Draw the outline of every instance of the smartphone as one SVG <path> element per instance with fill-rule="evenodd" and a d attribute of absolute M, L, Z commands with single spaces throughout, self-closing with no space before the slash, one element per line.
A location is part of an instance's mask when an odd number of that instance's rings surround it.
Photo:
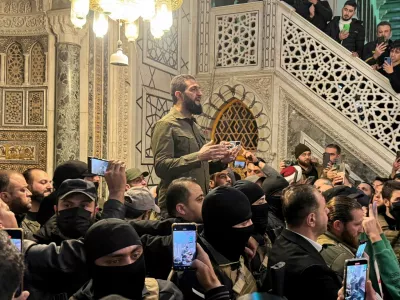
<path fill-rule="evenodd" d="M 101 159 L 93 157 L 88 157 L 88 168 L 90 173 L 100 176 L 104 176 L 106 171 L 108 167 L 108 163 L 110 163 L 106 160 Z"/>
<path fill-rule="evenodd" d="M 246 166 L 246 162 L 244 161 L 234 161 L 234 168 L 239 168 L 244 169 Z"/>
<path fill-rule="evenodd" d="M 343 31 L 345 31 L 349 32 L 350 30 L 350 24 L 344 24 L 343 29 Z"/>
<path fill-rule="evenodd" d="M 379 45 L 383 43 L 385 43 L 385 37 L 383 36 L 379 37 L 378 36 L 377 43 Z"/>
<path fill-rule="evenodd" d="M 367 259 L 363 258 L 357 258 L 353 259 L 345 260 L 345 272 L 344 276 L 345 290 L 345 299 L 353 299 L 364 300 L 366 299 L 365 290 L 366 283 L 367 279 L 368 263 Z"/>
<path fill-rule="evenodd" d="M 384 62 L 390 65 L 392 64 L 392 61 L 390 57 L 385 57 L 384 60 Z"/>
<path fill-rule="evenodd" d="M 324 169 L 327 168 L 330 161 L 330 154 L 328 153 L 324 153 L 323 156 L 323 167 Z"/>
<path fill-rule="evenodd" d="M 23 250 L 23 230 L 21 229 L 4 229 L 4 231 L 6 231 L 11 241 L 15 246 L 22 254 Z M 21 294 L 23 290 L 23 283 L 21 279 L 21 283 L 20 285 L 17 289 L 15 293 L 15 297 L 19 297 Z"/>
<path fill-rule="evenodd" d="M 364 252 L 366 247 L 367 243 L 366 241 L 361 241 L 358 248 L 356 253 L 355 258 L 362 258 Z"/>
<path fill-rule="evenodd" d="M 197 225 L 194 223 L 173 223 L 172 226 L 173 250 L 173 269 L 178 271 L 179 270 L 186 270 L 191 269 L 191 265 L 196 256 L 197 230 Z"/>
<path fill-rule="evenodd" d="M 239 141 L 229 141 L 229 143 L 233 146 L 231 148 L 239 147 L 241 144 L 241 142 Z"/>

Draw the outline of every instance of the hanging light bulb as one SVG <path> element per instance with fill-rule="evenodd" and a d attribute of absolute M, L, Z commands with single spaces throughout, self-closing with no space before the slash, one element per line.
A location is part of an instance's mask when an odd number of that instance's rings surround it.
<path fill-rule="evenodd" d="M 85 19 L 89 11 L 90 0 L 72 0 L 71 5 L 71 11 L 74 11 L 75 15 L 77 19 Z"/>
<path fill-rule="evenodd" d="M 155 39 L 160 39 L 164 34 L 164 29 L 163 31 L 162 26 L 160 23 L 160 19 L 156 17 L 152 19 L 150 25 L 150 29 L 151 33 Z"/>
<path fill-rule="evenodd" d="M 108 30 L 108 18 L 105 14 L 97 12 L 95 12 L 93 27 L 96 37 L 104 37 Z"/>
<path fill-rule="evenodd" d="M 156 14 L 155 4 L 155 0 L 141 0 L 141 15 L 144 21 L 150 21 L 153 19 Z"/>
<path fill-rule="evenodd" d="M 119 27 L 118 33 L 118 37 L 119 39 L 117 43 L 117 49 L 116 53 L 112 54 L 110 58 L 110 64 L 118 66 L 128 66 L 129 64 L 129 60 L 127 56 L 123 53 L 122 42 L 120 38 L 120 29 L 121 25 L 119 20 L 118 28 Z"/>
<path fill-rule="evenodd" d="M 164 31 L 168 31 L 171 27 L 173 24 L 173 18 L 172 11 L 170 11 L 165 3 L 163 3 L 158 10 L 157 13 L 158 22 L 160 22 L 161 27 Z"/>
<path fill-rule="evenodd" d="M 138 27 L 135 22 L 130 22 L 132 23 L 125 23 L 125 35 L 129 42 L 133 42 L 137 39 L 139 35 L 139 31 Z"/>
<path fill-rule="evenodd" d="M 86 18 L 80 19 L 77 18 L 75 13 L 72 9 L 71 11 L 71 23 L 77 28 L 82 28 L 86 23 Z"/>

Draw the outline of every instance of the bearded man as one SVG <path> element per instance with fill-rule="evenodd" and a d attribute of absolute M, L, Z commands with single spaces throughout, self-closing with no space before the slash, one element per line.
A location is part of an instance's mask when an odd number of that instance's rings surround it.
<path fill-rule="evenodd" d="M 190 177 L 194 178 L 203 190 L 204 194 L 208 194 L 210 177 L 209 174 L 209 160 L 220 165 L 219 171 L 226 169 L 226 164 L 234 160 L 238 153 L 239 147 L 229 148 L 231 144 L 228 142 L 222 142 L 216 146 L 212 141 L 207 143 L 199 125 L 197 125 L 194 115 L 200 115 L 203 111 L 201 103 L 202 93 L 199 85 L 193 76 L 181 74 L 173 78 L 171 82 L 171 95 L 174 104 L 169 113 L 156 123 L 152 132 L 151 147 L 155 161 L 155 171 L 157 175 L 161 180 L 160 184 L 159 199 L 158 199 L 162 217 L 168 217 L 165 200 L 166 192 L 169 185 L 173 180 L 182 177 Z"/>
<path fill-rule="evenodd" d="M 345 259 L 353 259 L 359 245 L 359 237 L 362 232 L 363 234 L 363 226 L 362 224 L 364 215 L 361 204 L 359 204 L 356 200 L 343 196 L 336 196 L 327 203 L 327 208 L 329 209 L 328 218 L 328 228 L 327 232 L 319 237 L 317 242 L 324 247 L 321 254 L 329 267 L 336 272 L 339 277 L 343 278 L 345 262 Z"/>

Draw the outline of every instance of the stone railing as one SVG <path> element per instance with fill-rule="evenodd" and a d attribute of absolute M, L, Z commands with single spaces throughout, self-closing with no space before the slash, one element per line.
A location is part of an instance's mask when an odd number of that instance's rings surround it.
<path fill-rule="evenodd" d="M 312 92 L 339 112 L 370 136 L 377 140 L 380 144 L 393 153 L 400 148 L 400 98 L 396 96 L 387 79 L 358 58 L 352 57 L 350 52 L 295 13 L 293 8 L 281 2 L 277 9 L 276 44 L 276 71 L 283 77 L 292 82 L 301 83 L 301 86 Z"/>
<path fill-rule="evenodd" d="M 296 90 L 306 98 L 313 98 L 315 105 L 324 106 L 341 118 L 345 117 L 346 124 L 337 124 L 341 126 L 354 127 L 353 132 L 359 132 L 368 139 L 368 135 L 380 153 L 383 148 L 388 162 L 400 146 L 400 100 L 390 86 L 388 80 L 358 58 L 351 57 L 351 53 L 297 14 L 294 9 L 283 2 L 272 0 L 267 0 L 245 4 L 211 8 L 208 0 L 199 0 L 199 29 L 197 71 L 199 76 L 230 74 L 238 72 L 257 73 L 273 73 Z"/>

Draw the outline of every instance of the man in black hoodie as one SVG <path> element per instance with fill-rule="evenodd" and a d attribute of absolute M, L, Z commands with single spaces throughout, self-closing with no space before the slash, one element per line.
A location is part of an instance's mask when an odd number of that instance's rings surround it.
<path fill-rule="evenodd" d="M 344 47 L 353 53 L 354 57 L 355 56 L 361 57 L 365 41 L 365 29 L 363 25 L 362 26 L 362 21 L 352 18 L 356 14 L 357 4 L 352 0 L 348 0 L 345 4 L 342 10 L 342 17 L 337 16 L 332 19 L 324 32 Z"/>
<path fill-rule="evenodd" d="M 400 93 L 400 40 L 395 40 L 397 41 L 394 41 L 391 48 L 390 55 L 391 62 L 389 65 L 389 62 L 385 61 L 383 65 L 383 70 L 380 70 L 382 74 L 388 78 L 393 89 L 396 93 Z"/>
<path fill-rule="evenodd" d="M 377 26 L 377 39 L 368 43 L 364 46 L 362 59 L 367 63 L 372 66 L 376 66 L 377 68 L 381 68 L 384 62 L 384 58 L 390 56 L 390 50 L 393 42 L 390 39 L 392 32 L 392 28 L 390 23 L 386 21 L 381 21 Z"/>
<path fill-rule="evenodd" d="M 326 27 L 328 22 L 332 19 L 333 13 L 328 1 L 320 0 L 285 0 L 285 2 L 292 6 L 296 9 L 296 12 L 315 26 L 322 31 L 324 31 Z"/>

